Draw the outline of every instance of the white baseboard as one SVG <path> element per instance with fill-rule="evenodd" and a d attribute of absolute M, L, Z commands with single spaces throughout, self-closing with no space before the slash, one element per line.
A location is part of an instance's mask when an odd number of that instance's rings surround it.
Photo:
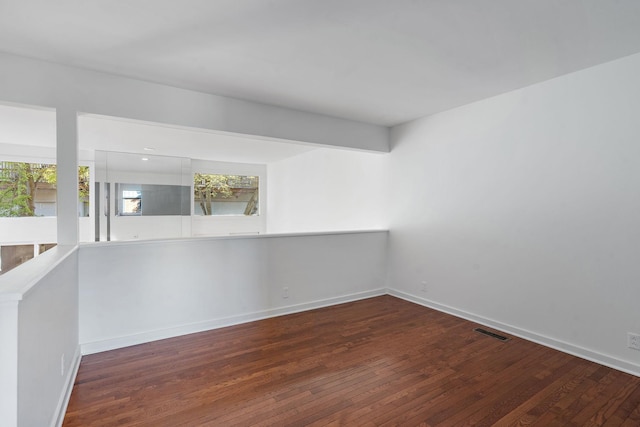
<path fill-rule="evenodd" d="M 53 427 L 61 427 L 63 423 L 66 411 L 73 388 L 79 367 L 81 358 L 81 350 L 79 345 L 74 354 L 70 367 L 67 372 L 64 388 L 57 405 L 51 425 Z"/>
<path fill-rule="evenodd" d="M 489 327 L 493 328 L 548 347 L 624 372 L 640 377 L 640 365 L 622 360 L 565 342 L 471 313 L 395 289 L 391 288 L 368 291 L 278 308 L 189 324 L 163 329 L 80 344 L 81 355 L 91 354 L 173 337 L 195 333 L 295 313 L 387 294 Z M 75 377 L 75 371 L 68 383 L 67 395 L 64 401 L 65 409 Z M 75 370 L 78 368 L 80 356 L 74 358 Z"/>
<path fill-rule="evenodd" d="M 182 325 L 165 329 L 151 331 L 86 343 L 81 343 L 81 355 L 86 355 L 120 348 L 168 338 L 220 328 L 284 315 L 296 313 L 338 304 L 379 296 L 386 294 L 385 288 L 368 291 L 288 306 L 274 309 L 270 309 L 223 318 Z"/>
<path fill-rule="evenodd" d="M 442 304 L 401 291 L 391 288 L 387 288 L 387 294 L 439 311 L 505 332 L 550 348 L 618 370 L 636 376 L 640 377 L 640 365 L 634 364 L 562 341 L 506 324 Z"/>

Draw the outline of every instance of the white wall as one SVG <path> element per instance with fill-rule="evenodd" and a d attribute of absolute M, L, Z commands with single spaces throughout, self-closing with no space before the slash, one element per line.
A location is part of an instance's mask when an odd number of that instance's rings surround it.
<path fill-rule="evenodd" d="M 160 242 L 123 242 L 81 246 L 79 252 L 80 303 L 80 341 L 85 354 L 256 319 L 381 294 L 385 288 L 387 232 L 280 236 L 266 236 L 198 239 Z M 283 287 L 288 287 L 288 298 L 282 298 Z"/>
<path fill-rule="evenodd" d="M 17 394 L 18 386 L 18 299 L 0 298 L 0 344 L 0 386 L 0 419 L 9 427 L 16 426 L 18 421 L 18 398 Z"/>
<path fill-rule="evenodd" d="M 635 55 L 403 125 L 392 130 L 391 169 L 393 180 L 390 244 L 390 286 L 419 302 L 429 300 L 441 308 L 486 321 L 540 341 L 640 374 L 640 352 L 626 348 L 626 331 L 640 332 L 640 317 L 637 304 L 640 299 L 640 193 L 637 188 L 640 181 L 640 119 L 640 55 Z M 427 284 L 427 292 L 420 290 L 423 279 Z"/>
<path fill-rule="evenodd" d="M 57 238 L 56 217 L 9 217 L 0 218 L 0 244 L 6 245 L 19 244 L 52 243 L 57 242 Z"/>
<path fill-rule="evenodd" d="M 0 53 L 0 101 L 68 109 L 86 113 L 91 113 L 163 123 L 270 137 L 338 146 L 388 152 L 388 128 L 384 127 L 246 101 L 176 88 L 113 75 L 54 64 L 4 53 Z"/>
<path fill-rule="evenodd" d="M 18 402 L 19 426 L 43 426 L 54 423 L 58 417 L 74 379 L 73 370 L 79 361 L 78 342 L 78 272 L 77 253 L 75 252 L 44 277 L 24 298 L 19 305 Z"/>
<path fill-rule="evenodd" d="M 175 215 L 175 216 L 160 215 L 158 216 L 112 216 L 110 241 L 136 240 L 143 240 L 167 238 L 177 238 L 184 237 L 183 227 L 184 223 L 182 216 Z"/>
<path fill-rule="evenodd" d="M 386 229 L 388 224 L 389 180 L 389 155 L 357 151 L 322 148 L 269 164 L 267 168 L 268 184 L 268 200 L 267 233 L 342 230 Z"/>
<path fill-rule="evenodd" d="M 80 356 L 78 342 L 78 260 L 75 248 L 59 246 L 0 277 L 0 318 L 3 324 L 0 330 L 0 379 L 0 418 L 2 426 L 45 426 L 59 424 L 72 386 Z"/>
<path fill-rule="evenodd" d="M 57 242 L 57 238 L 56 217 L 24 217 L 6 218 L 0 218 L 0 244 L 24 244 L 47 243 L 53 243 Z M 89 242 L 94 240 L 94 221 L 93 216 L 79 218 L 79 228 L 81 241 Z"/>

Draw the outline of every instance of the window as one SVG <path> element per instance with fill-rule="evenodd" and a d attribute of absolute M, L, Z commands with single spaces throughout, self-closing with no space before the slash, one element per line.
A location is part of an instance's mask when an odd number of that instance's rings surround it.
<path fill-rule="evenodd" d="M 0 161 L 0 275 L 44 252 L 55 245 L 56 231 L 57 196 L 57 172 L 56 165 L 52 163 Z M 89 216 L 89 200 L 90 178 L 88 166 L 80 166 L 78 170 L 78 214 L 82 217 Z"/>
<path fill-rule="evenodd" d="M 0 217 L 56 217 L 56 201 L 57 191 L 56 187 L 57 171 L 55 164 L 41 163 L 15 162 L 5 161 L 0 163 Z M 81 217 L 89 216 L 89 192 L 90 186 L 89 166 L 79 166 L 78 171 L 78 212 Z"/>
<path fill-rule="evenodd" d="M 79 166 L 78 171 L 78 211 L 80 217 L 89 217 L 90 215 L 89 209 L 90 193 L 90 170 L 89 166 Z"/>
<path fill-rule="evenodd" d="M 194 215 L 209 216 L 239 215 L 250 216 L 257 216 L 259 212 L 259 180 L 258 176 L 212 174 L 194 173 Z"/>
<path fill-rule="evenodd" d="M 1 275 L 22 264 L 51 248 L 56 246 L 55 242 L 54 243 L 40 244 L 4 245 L 0 246 L 0 275 Z"/>
<path fill-rule="evenodd" d="M 129 190 L 123 189 L 122 192 L 122 209 L 120 213 L 122 215 L 142 215 L 141 205 L 142 199 L 142 193 L 141 189 L 131 190 L 130 188 Z"/>
<path fill-rule="evenodd" d="M 56 167 L 52 164 L 17 162 L 0 162 L 0 217 L 18 217 L 51 216 L 56 216 Z"/>
<path fill-rule="evenodd" d="M 177 185 L 143 184 L 116 183 L 116 194 L 118 194 L 117 208 L 116 215 L 123 216 L 173 216 L 190 215 L 189 202 L 190 187 Z"/>

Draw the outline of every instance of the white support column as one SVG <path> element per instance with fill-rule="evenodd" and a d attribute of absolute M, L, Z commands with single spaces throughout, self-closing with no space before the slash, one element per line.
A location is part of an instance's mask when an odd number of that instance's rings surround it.
<path fill-rule="evenodd" d="M 77 112 L 72 108 L 59 106 L 56 110 L 57 162 L 57 243 L 63 245 L 75 245 L 79 242 L 78 217 L 78 142 Z"/>

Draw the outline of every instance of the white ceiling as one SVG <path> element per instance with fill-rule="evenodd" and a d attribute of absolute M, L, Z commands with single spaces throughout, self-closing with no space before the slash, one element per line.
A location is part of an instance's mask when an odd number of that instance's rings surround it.
<path fill-rule="evenodd" d="M 12 53 L 212 93 L 384 125 L 392 125 L 451 108 L 631 54 L 640 52 L 640 0 L 225 0 L 55 0 L 0 0 L 0 51 Z"/>

